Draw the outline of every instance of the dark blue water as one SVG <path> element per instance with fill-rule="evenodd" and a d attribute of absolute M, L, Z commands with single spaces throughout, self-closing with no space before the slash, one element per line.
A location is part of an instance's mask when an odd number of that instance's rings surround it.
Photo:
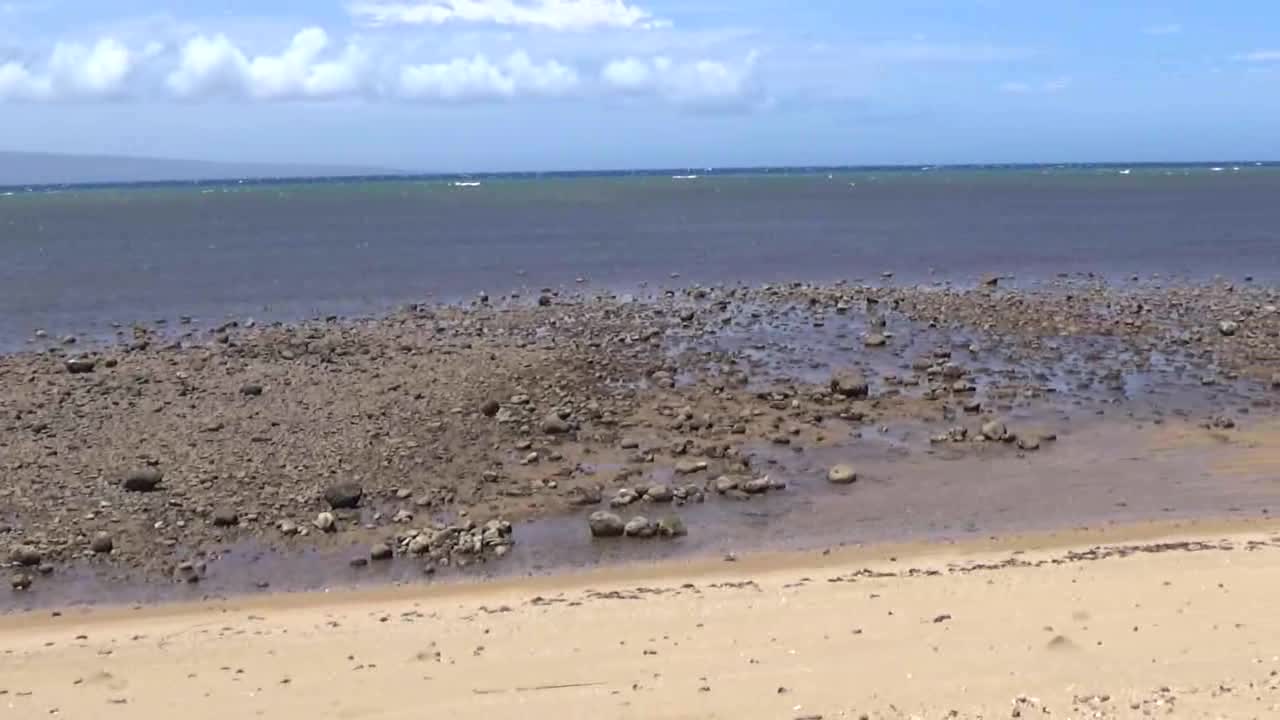
<path fill-rule="evenodd" d="M 887 270 L 900 282 L 967 281 L 992 271 L 1034 280 L 1065 272 L 1093 272 L 1110 276 L 1159 273 L 1203 280 L 1218 275 L 1277 280 L 1280 257 L 1280 167 L 1225 164 L 1219 172 L 1209 166 L 998 168 L 752 172 L 673 179 L 669 174 L 478 178 L 479 187 L 458 187 L 448 178 L 56 189 L 0 195 L 0 343 L 11 348 L 41 327 L 52 334 L 109 332 L 110 325 L 191 315 L 211 322 L 229 316 L 290 319 L 324 314 L 373 312 L 407 302 L 564 285 L 623 288 L 649 283 L 875 280 Z"/>

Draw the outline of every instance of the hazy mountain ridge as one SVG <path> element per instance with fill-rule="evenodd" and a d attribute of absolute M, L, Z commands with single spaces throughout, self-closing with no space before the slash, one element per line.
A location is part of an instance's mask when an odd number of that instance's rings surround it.
<path fill-rule="evenodd" d="M 69 155 L 46 153 L 0 151 L 0 186 L 114 183 L 293 177 L 313 177 L 403 174 L 403 171 L 384 168 L 332 165 L 300 165 L 296 164 L 216 162 L 177 159 L 95 155 Z"/>

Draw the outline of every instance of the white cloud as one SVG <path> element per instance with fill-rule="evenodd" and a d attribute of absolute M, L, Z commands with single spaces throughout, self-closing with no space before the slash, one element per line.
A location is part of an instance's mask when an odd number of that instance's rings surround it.
<path fill-rule="evenodd" d="M 571 68 L 554 61 L 539 63 L 532 61 L 524 52 L 518 52 L 495 64 L 482 54 L 468 59 L 461 58 L 446 62 L 408 65 L 401 68 L 397 91 L 402 98 L 416 100 L 463 101 L 505 99 L 521 96 L 553 97 L 566 95 L 579 87 L 578 73 Z"/>
<path fill-rule="evenodd" d="M 1164 36 L 1180 34 L 1183 30 L 1183 25 L 1175 23 L 1164 24 L 1149 26 L 1143 29 L 1144 34 L 1155 36 Z"/>
<path fill-rule="evenodd" d="M 46 101 L 108 98 L 122 94 L 139 58 L 138 55 L 113 38 L 103 38 L 91 46 L 74 43 L 57 43 L 43 69 L 36 69 L 16 61 L 11 61 L 0 65 L 0 100 Z"/>
<path fill-rule="evenodd" d="M 1003 92 L 1011 94 L 1051 94 L 1060 92 L 1070 87 L 1073 82 L 1070 78 L 1062 77 L 1033 83 L 1018 81 L 1007 82 L 1000 85 L 999 89 Z"/>
<path fill-rule="evenodd" d="M 681 62 L 662 56 L 644 59 L 633 57 L 617 59 L 606 64 L 600 74 L 601 81 L 607 89 L 631 96 L 654 95 L 676 104 L 695 106 L 718 107 L 740 105 L 751 101 L 755 97 L 754 71 L 757 55 L 753 53 L 737 64 L 707 59 Z"/>
<path fill-rule="evenodd" d="M 523 26 L 562 31 L 576 31 L 600 28 L 628 28 L 649 29 L 669 26 L 668 22 L 654 17 L 651 13 L 621 0 L 418 0 L 414 2 L 387 0 L 358 0 L 347 7 L 349 11 L 359 22 L 376 27 L 403 25 L 442 25 L 452 23 L 471 23 L 507 26 Z"/>
<path fill-rule="evenodd" d="M 1280 62 L 1280 50 L 1258 50 L 1247 53 L 1240 54 L 1233 57 L 1236 61 L 1256 63 L 1261 63 Z"/>
<path fill-rule="evenodd" d="M 321 28 L 307 28 L 296 34 L 282 54 L 250 57 L 225 35 L 198 36 L 188 41 L 181 50 L 178 66 L 167 76 L 167 87 L 178 97 L 192 99 L 213 96 L 244 96 L 261 100 L 329 99 L 360 93 L 365 84 L 364 73 L 369 62 L 364 52 L 352 44 L 336 54 L 328 52 L 331 44 L 327 34 Z"/>

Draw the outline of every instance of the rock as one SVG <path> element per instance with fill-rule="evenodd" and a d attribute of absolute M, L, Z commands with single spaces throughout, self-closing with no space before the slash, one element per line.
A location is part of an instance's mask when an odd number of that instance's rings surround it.
<path fill-rule="evenodd" d="M 639 494 L 634 490 L 630 488 L 620 488 L 617 492 L 614 498 L 610 499 L 610 505 L 615 508 L 620 507 L 624 507 L 639 501 Z"/>
<path fill-rule="evenodd" d="M 10 554 L 10 562 L 23 567 L 32 567 L 37 566 L 41 563 L 42 555 L 38 549 L 30 546 L 16 546 Z"/>
<path fill-rule="evenodd" d="M 976 399 L 972 399 L 965 402 L 963 408 L 966 413 L 973 414 L 977 414 L 981 412 L 982 406 L 982 402 Z"/>
<path fill-rule="evenodd" d="M 106 554 L 112 552 L 114 548 L 114 542 L 112 536 L 106 532 L 99 532 L 91 539 L 89 546 L 91 551 L 96 554 Z"/>
<path fill-rule="evenodd" d="M 1006 440 L 1009 436 L 1007 428 L 1002 422 L 996 421 L 990 421 L 982 425 L 981 432 L 981 436 L 989 441 L 998 442 Z"/>
<path fill-rule="evenodd" d="M 1272 389 L 1280 389 L 1280 373 L 1272 374 L 1270 381 Z"/>
<path fill-rule="evenodd" d="M 1027 451 L 1032 451 L 1039 450 L 1041 446 L 1041 438 L 1037 435 L 1019 435 L 1017 439 L 1017 446 L 1021 449 Z"/>
<path fill-rule="evenodd" d="M 669 538 L 682 537 L 688 534 L 687 528 L 682 519 L 673 515 L 662 518 L 658 523 L 658 532 L 661 536 Z"/>
<path fill-rule="evenodd" d="M 645 494 L 645 499 L 651 502 L 663 503 L 670 502 L 674 499 L 674 492 L 670 486 L 660 484 L 649 487 Z"/>
<path fill-rule="evenodd" d="M 631 438 L 624 438 L 620 443 L 620 448 L 630 450 L 638 449 L 641 446 L 638 440 Z M 1276 376 L 1280 379 L 1280 374 Z"/>
<path fill-rule="evenodd" d="M 413 521 L 414 515 L 411 511 L 402 508 L 397 511 L 392 518 L 392 522 L 396 524 L 406 524 Z"/>
<path fill-rule="evenodd" d="M 480 411 L 483 416 L 492 418 L 496 416 L 501 408 L 500 402 L 491 399 L 481 404 Z"/>
<path fill-rule="evenodd" d="M 850 372 L 839 374 L 831 380 L 831 390 L 836 394 L 848 398 L 866 398 L 869 393 L 869 384 L 861 373 Z"/>
<path fill-rule="evenodd" d="M 773 484 L 769 476 L 751 479 L 744 483 L 740 486 L 743 491 L 749 494 L 762 494 L 767 492 L 773 488 Z"/>
<path fill-rule="evenodd" d="M 279 523 L 278 528 L 281 533 L 286 536 L 292 536 L 300 533 L 301 529 L 294 521 L 288 520 L 284 520 Z"/>
<path fill-rule="evenodd" d="M 314 522 L 315 527 L 323 532 L 331 532 L 335 530 L 336 526 L 336 521 L 334 515 L 328 512 L 320 512 L 317 516 Z"/>
<path fill-rule="evenodd" d="M 873 333 L 865 337 L 864 344 L 867 347 L 883 347 L 888 343 L 887 339 L 883 334 L 877 333 Z"/>
<path fill-rule="evenodd" d="M 1236 423 L 1232 418 L 1225 416 L 1216 416 L 1211 421 L 1211 427 L 1214 429 L 1232 429 L 1236 427 Z"/>
<path fill-rule="evenodd" d="M 602 489 L 598 486 L 585 486 L 571 488 L 567 494 L 568 500 L 571 505 L 578 506 L 589 506 L 599 504 L 602 500 Z"/>
<path fill-rule="evenodd" d="M 624 532 L 627 537 L 646 538 L 653 537 L 657 531 L 657 527 L 647 518 L 642 516 L 638 516 L 625 523 Z"/>
<path fill-rule="evenodd" d="M 997 287 L 1000 281 L 1000 276 L 995 274 L 987 274 L 982 277 L 981 281 L 984 286 L 991 287 Z"/>
<path fill-rule="evenodd" d="M 219 508 L 212 513 L 212 524 L 216 527 L 232 527 L 239 524 L 239 518 L 238 514 L 235 510 L 228 508 Z"/>
<path fill-rule="evenodd" d="M 717 493 L 724 494 L 737 489 L 740 483 L 739 479 L 729 476 L 719 476 L 714 482 L 714 488 Z"/>
<path fill-rule="evenodd" d="M 588 521 L 592 536 L 602 538 L 619 537 L 624 534 L 626 526 L 621 517 L 613 513 L 598 511 L 590 515 Z"/>
<path fill-rule="evenodd" d="M 86 374 L 94 372 L 96 368 L 96 362 L 93 358 L 79 357 L 66 361 L 66 368 L 69 373 L 74 374 Z"/>
<path fill-rule="evenodd" d="M 163 474 L 158 469 L 152 468 L 147 468 L 132 472 L 125 477 L 121 485 L 126 491 L 135 492 L 152 492 L 157 490 L 163 478 Z"/>
<path fill-rule="evenodd" d="M 560 417 L 558 413 L 550 413 L 544 418 L 540 424 L 540 428 L 543 433 L 550 435 L 558 435 L 570 433 L 572 428 L 569 422 Z"/>
<path fill-rule="evenodd" d="M 31 576 L 23 573 L 19 573 L 12 576 L 10 582 L 11 588 L 15 591 L 25 591 L 29 589 L 33 582 Z"/>
<path fill-rule="evenodd" d="M 393 549 L 384 543 L 379 543 L 372 546 L 370 550 L 370 559 L 374 561 L 386 561 L 393 559 Z"/>
<path fill-rule="evenodd" d="M 828 471 L 827 478 L 830 483 L 840 485 L 847 485 L 855 483 L 858 478 L 856 471 L 851 465 L 844 464 L 840 464 L 833 467 Z"/>
<path fill-rule="evenodd" d="M 244 384 L 240 389 L 241 394 L 247 397 L 257 397 L 262 395 L 264 390 L 263 386 L 258 384 L 251 384 Z"/>
<path fill-rule="evenodd" d="M 407 547 L 408 551 L 414 555 L 420 555 L 424 554 L 430 549 L 431 539 L 427 534 L 423 533 L 415 536 L 409 543 Z"/>
<path fill-rule="evenodd" d="M 359 484 L 352 482 L 342 482 L 330 486 L 324 491 L 323 498 L 333 509 L 352 509 L 358 507 L 363 495 L 363 489 Z"/>
<path fill-rule="evenodd" d="M 1233 336 L 1238 332 L 1239 326 L 1237 322 L 1229 320 L 1226 320 L 1219 322 L 1218 327 L 1220 334 L 1228 337 Z"/>
<path fill-rule="evenodd" d="M 676 464 L 674 471 L 680 475 L 688 475 L 704 471 L 709 467 L 707 461 L 683 460 Z"/>

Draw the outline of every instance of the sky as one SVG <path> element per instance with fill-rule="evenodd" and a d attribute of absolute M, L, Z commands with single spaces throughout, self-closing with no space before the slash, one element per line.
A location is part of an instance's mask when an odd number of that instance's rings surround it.
<path fill-rule="evenodd" d="M 292 0 L 0 0 L 0 150 L 157 156 L 222 161 L 336 163 L 436 172 L 746 166 L 1280 159 L 1280 4 L 1272 0 L 1073 0 Z"/>

